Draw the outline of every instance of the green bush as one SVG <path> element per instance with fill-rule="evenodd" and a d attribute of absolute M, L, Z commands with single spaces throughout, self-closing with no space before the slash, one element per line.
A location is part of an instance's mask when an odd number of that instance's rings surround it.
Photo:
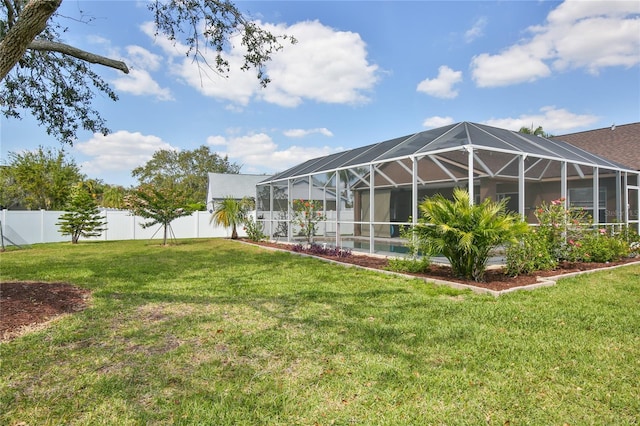
<path fill-rule="evenodd" d="M 497 203 L 487 198 L 480 204 L 471 204 L 469 194 L 465 189 L 454 188 L 452 201 L 439 194 L 424 200 L 419 207 L 423 215 L 415 229 L 415 233 L 430 253 L 440 253 L 449 260 L 453 273 L 461 277 L 478 281 L 483 280 L 487 264 L 491 251 L 500 245 L 513 241 L 528 230 L 528 225 L 516 214 L 506 212 L 506 199 Z"/>
<path fill-rule="evenodd" d="M 388 265 L 386 269 L 390 271 L 398 272 L 417 273 L 423 273 L 429 271 L 431 263 L 429 257 L 423 257 L 399 258 L 390 258 Z"/>
<path fill-rule="evenodd" d="M 568 260 L 576 262 L 596 262 L 601 263 L 619 260 L 629 255 L 630 250 L 629 245 L 625 240 L 614 235 L 609 235 L 605 229 L 602 229 L 583 233 L 580 240 L 569 240 L 568 244 L 570 248 Z"/>
<path fill-rule="evenodd" d="M 248 239 L 255 242 L 263 241 L 267 238 L 263 231 L 263 223 L 261 222 L 254 221 L 252 217 L 250 216 L 245 220 L 243 229 L 246 233 Z"/>
<path fill-rule="evenodd" d="M 571 257 L 570 252 L 571 248 L 568 244 L 568 240 L 579 240 L 583 232 L 590 226 L 586 211 L 582 209 L 571 209 L 566 206 L 566 201 L 563 197 L 549 203 L 543 202 L 535 211 L 535 215 L 539 222 L 538 233 L 547 240 L 548 249 L 553 257 L 558 260 L 566 260 Z"/>
<path fill-rule="evenodd" d="M 506 249 L 506 263 L 505 272 L 511 276 L 516 276 L 530 273 L 541 270 L 553 270 L 558 264 L 557 260 L 549 248 L 549 243 L 545 235 L 540 233 L 538 229 L 531 229 L 530 231 L 522 235 L 519 241 L 509 244 Z"/>
<path fill-rule="evenodd" d="M 409 254 L 412 258 L 423 257 L 429 257 L 434 254 L 430 252 L 430 248 L 425 240 L 420 237 L 416 227 L 410 226 L 402 226 L 400 229 L 400 238 L 405 240 L 404 246 L 407 248 Z M 410 216 L 407 221 L 413 221 Z"/>
<path fill-rule="evenodd" d="M 624 225 L 617 231 L 616 236 L 621 239 L 627 243 L 629 247 L 629 251 L 628 256 L 633 257 L 640 256 L 640 236 L 635 228 Z"/>

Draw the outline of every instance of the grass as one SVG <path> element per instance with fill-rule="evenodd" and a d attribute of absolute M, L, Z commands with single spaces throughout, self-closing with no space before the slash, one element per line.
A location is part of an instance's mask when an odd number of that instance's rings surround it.
<path fill-rule="evenodd" d="M 156 242 L 140 241 L 35 245 L 29 250 L 4 252 L 0 256 L 2 279 L 68 282 L 94 290 L 90 309 L 56 321 L 47 328 L 0 345 L 0 424 L 59 425 L 162 425 L 166 424 L 267 425 L 400 425 L 413 424 L 500 425 L 507 424 L 636 424 L 640 422 L 640 266 L 633 266 L 562 280 L 557 286 L 493 298 L 373 272 L 364 271 L 218 239 L 208 240 L 181 240 L 175 247 L 159 247 Z"/>

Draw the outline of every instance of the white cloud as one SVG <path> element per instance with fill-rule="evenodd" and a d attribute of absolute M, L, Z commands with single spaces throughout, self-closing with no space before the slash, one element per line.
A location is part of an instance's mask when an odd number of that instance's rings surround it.
<path fill-rule="evenodd" d="M 489 87 L 504 86 L 526 82 L 531 82 L 550 75 L 551 71 L 547 65 L 543 61 L 521 46 L 515 46 L 498 55 L 481 54 L 474 57 L 472 61 L 473 77 L 478 87 Z"/>
<path fill-rule="evenodd" d="M 111 82 L 117 90 L 139 96 L 145 95 L 154 96 L 159 100 L 164 101 L 174 100 L 171 91 L 167 88 L 162 88 L 153 78 L 149 72 L 143 69 L 130 69 L 129 74 L 123 75 Z"/>
<path fill-rule="evenodd" d="M 290 129 L 283 132 L 284 135 L 291 138 L 302 138 L 312 134 L 320 134 L 328 137 L 332 137 L 333 133 L 329 130 L 325 128 L 315 128 L 313 129 Z"/>
<path fill-rule="evenodd" d="M 436 128 L 445 126 L 451 124 L 455 122 L 452 117 L 446 117 L 435 116 L 426 118 L 423 122 L 423 126 L 427 128 Z"/>
<path fill-rule="evenodd" d="M 252 134 L 223 136 L 219 135 L 211 136 L 207 139 L 207 144 L 222 148 L 216 152 L 221 155 L 227 155 L 233 161 L 241 165 L 243 173 L 260 173 L 281 171 L 312 158 L 319 157 L 343 150 L 342 149 L 325 146 L 321 147 L 303 147 L 294 145 L 286 148 L 280 148 L 269 135 L 262 133 L 250 133 Z"/>
<path fill-rule="evenodd" d="M 297 40 L 296 45 L 287 45 L 283 50 L 273 57 L 273 61 L 268 64 L 268 73 L 272 80 L 267 89 L 260 93 L 265 101 L 284 106 L 296 106 L 305 99 L 324 103 L 345 104 L 360 104 L 368 102 L 367 91 L 372 89 L 378 80 L 378 66 L 370 64 L 367 59 L 366 45 L 358 33 L 339 31 L 323 25 L 317 21 L 304 21 L 288 27 L 265 24 L 265 28 L 275 34 L 293 34 Z"/>
<path fill-rule="evenodd" d="M 496 87 L 532 81 L 549 76 L 552 70 L 584 69 L 593 74 L 597 74 L 602 69 L 608 67 L 630 67 L 640 64 L 640 6 L 640 2 L 632 1 L 565 1 L 548 14 L 545 24 L 528 28 L 531 37 L 517 44 L 505 48 L 502 52 L 495 54 L 482 53 L 474 57 L 471 63 L 473 78 L 479 87 Z"/>
<path fill-rule="evenodd" d="M 233 46 L 224 53 L 224 57 L 229 63 L 231 70 L 223 77 L 206 65 L 215 63 L 215 52 L 209 51 L 200 52 L 206 62 L 195 62 L 191 57 L 185 57 L 186 46 L 153 36 L 153 27 L 147 23 L 140 28 L 170 57 L 172 71 L 189 85 L 204 95 L 246 106 L 251 100 L 256 99 L 286 107 L 294 107 L 307 100 L 325 103 L 350 104 L 360 104 L 368 101 L 367 93 L 378 81 L 378 66 L 368 63 L 366 45 L 357 33 L 338 31 L 323 25 L 317 21 L 304 21 L 291 26 L 257 23 L 273 34 L 290 34 L 295 36 L 297 43 L 293 45 L 284 40 L 282 50 L 272 55 L 272 59 L 266 67 L 271 82 L 266 89 L 261 88 L 253 71 L 241 72 L 244 50 L 242 46 Z"/>
<path fill-rule="evenodd" d="M 126 63 L 129 69 L 129 74 L 119 72 L 117 77 L 111 81 L 114 87 L 118 91 L 128 93 L 138 96 L 152 96 L 159 100 L 164 101 L 174 100 L 170 89 L 161 87 L 154 79 L 151 72 L 158 71 L 161 67 L 163 59 L 160 55 L 155 54 L 140 46 L 134 45 L 126 46 L 124 55 L 120 50 L 112 46 L 110 40 L 99 36 L 91 35 L 87 37 L 87 41 L 94 45 L 98 45 L 103 49 L 107 51 L 107 57 L 116 58 Z"/>
<path fill-rule="evenodd" d="M 162 62 L 162 57 L 151 52 L 139 46 L 131 45 L 126 48 L 128 60 L 130 65 L 137 67 L 143 68 L 151 71 L 155 71 L 159 69 Z"/>
<path fill-rule="evenodd" d="M 523 127 L 535 127 L 542 126 L 545 132 L 553 134 L 565 133 L 573 130 L 587 127 L 597 122 L 600 118 L 594 115 L 582 114 L 576 114 L 561 108 L 559 109 L 554 106 L 546 106 L 540 109 L 540 113 L 536 114 L 524 114 L 514 118 L 511 117 L 498 119 L 492 119 L 484 121 L 485 124 L 497 127 L 516 131 Z"/>
<path fill-rule="evenodd" d="M 451 99 L 457 97 L 458 91 L 453 88 L 454 85 L 462 81 L 462 71 L 455 71 L 445 65 L 439 67 L 438 76 L 434 79 L 426 79 L 420 82 L 417 87 L 417 91 L 429 94 L 429 95 L 440 98 Z"/>
<path fill-rule="evenodd" d="M 136 167 L 140 166 L 150 160 L 154 152 L 163 149 L 172 150 L 176 149 L 155 135 L 144 135 L 138 132 L 130 132 L 122 130 L 106 135 L 95 133 L 92 138 L 85 142 L 77 143 L 74 146 L 79 152 L 92 158 L 81 164 L 84 173 L 91 175 L 98 175 L 106 171 L 130 171 Z"/>
<path fill-rule="evenodd" d="M 476 20 L 471 28 L 465 32 L 464 36 L 465 42 L 470 43 L 480 37 L 484 36 L 484 30 L 487 24 L 487 17 L 481 17 Z"/>

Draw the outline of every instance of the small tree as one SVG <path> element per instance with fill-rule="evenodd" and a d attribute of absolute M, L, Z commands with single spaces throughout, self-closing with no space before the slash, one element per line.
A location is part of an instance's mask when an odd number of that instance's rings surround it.
<path fill-rule="evenodd" d="M 326 216 L 322 212 L 322 203 L 315 200 L 307 200 L 297 199 L 292 202 L 293 217 L 292 220 L 292 224 L 300 226 L 302 234 L 303 234 L 309 246 L 312 242 L 313 236 L 315 236 L 317 230 L 317 226 L 319 222 L 326 220 Z"/>
<path fill-rule="evenodd" d="M 167 245 L 168 234 L 171 222 L 180 217 L 189 215 L 193 212 L 188 206 L 183 195 L 169 188 L 164 188 L 160 190 L 150 186 L 141 186 L 132 192 L 126 199 L 125 203 L 129 209 L 134 214 L 150 220 L 141 224 L 142 228 L 147 228 L 159 224 L 163 227 L 163 245 Z"/>
<path fill-rule="evenodd" d="M 94 199 L 85 186 L 81 183 L 72 188 L 70 199 L 65 208 L 67 212 L 60 216 L 59 222 L 55 224 L 60 226 L 61 235 L 70 235 L 72 244 L 77 244 L 80 237 L 98 237 L 107 228 L 104 228 L 105 223 Z"/>
<path fill-rule="evenodd" d="M 477 205 L 471 205 L 469 194 L 465 189 L 455 188 L 452 201 L 439 194 L 424 200 L 419 207 L 424 216 L 415 229 L 416 236 L 422 240 L 431 253 L 441 253 L 449 260 L 452 270 L 456 275 L 477 281 L 483 280 L 488 260 L 491 250 L 504 243 L 515 240 L 517 236 L 528 231 L 528 226 L 518 215 L 506 212 L 506 200 L 495 202 L 489 199 Z"/>
<path fill-rule="evenodd" d="M 236 199 L 231 196 L 228 196 L 217 203 L 215 210 L 211 216 L 210 223 L 227 228 L 232 228 L 231 239 L 238 239 L 237 226 L 244 224 L 246 220 L 248 211 L 254 208 L 255 202 L 250 198 L 243 198 L 241 201 Z"/>

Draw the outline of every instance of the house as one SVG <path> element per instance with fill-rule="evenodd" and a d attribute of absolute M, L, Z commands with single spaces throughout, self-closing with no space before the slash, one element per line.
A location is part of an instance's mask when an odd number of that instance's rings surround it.
<path fill-rule="evenodd" d="M 270 177 L 266 175 L 234 174 L 208 173 L 208 181 L 207 210 L 212 211 L 217 203 L 230 195 L 239 200 L 246 197 L 255 199 L 258 205 L 268 204 L 270 199 L 270 192 L 256 191 L 258 183 Z M 314 200 L 323 202 L 327 210 L 336 210 L 336 197 L 335 188 L 323 186 L 321 178 L 312 177 L 312 185 L 309 185 L 309 177 L 304 177 L 293 182 L 291 189 L 291 199 L 297 199 Z M 274 196 L 274 209 L 278 211 L 288 211 L 288 189 L 283 191 L 276 187 Z M 343 195 L 340 200 L 342 208 L 346 207 L 349 200 Z"/>
<path fill-rule="evenodd" d="M 560 140 L 549 139 L 470 122 L 461 122 L 309 160 L 264 180 L 258 184 L 258 193 L 269 194 L 269 201 L 275 200 L 275 193 L 291 202 L 294 186 L 305 181 L 310 195 L 317 189 L 334 188 L 335 193 L 354 201 L 346 206 L 338 205 L 330 219 L 332 235 L 319 235 L 337 246 L 344 246 L 345 241 L 366 240 L 369 251 L 374 252 L 377 243 L 398 236 L 401 226 L 415 224 L 418 217 L 418 204 L 424 197 L 436 194 L 450 195 L 455 187 L 462 187 L 468 190 L 474 203 L 487 198 L 508 200 L 508 207 L 530 222 L 535 223 L 534 209 L 543 202 L 564 198 L 570 205 L 588 209 L 594 224 L 627 223 L 640 227 L 637 215 L 639 170 Z M 274 229 L 275 202 L 262 204 L 258 217 L 262 217 L 267 230 Z M 290 240 L 297 234 L 294 230 L 288 233 Z"/>
<path fill-rule="evenodd" d="M 240 200 L 246 197 L 256 199 L 256 185 L 269 176 L 263 175 L 237 174 L 213 173 L 208 173 L 207 211 L 213 212 L 216 203 L 232 195 L 236 199 Z"/>
<path fill-rule="evenodd" d="M 613 125 L 610 127 L 586 131 L 563 135 L 555 136 L 551 139 L 566 142 L 582 149 L 616 162 L 628 168 L 635 170 L 640 170 L 640 122 L 621 125 Z"/>

